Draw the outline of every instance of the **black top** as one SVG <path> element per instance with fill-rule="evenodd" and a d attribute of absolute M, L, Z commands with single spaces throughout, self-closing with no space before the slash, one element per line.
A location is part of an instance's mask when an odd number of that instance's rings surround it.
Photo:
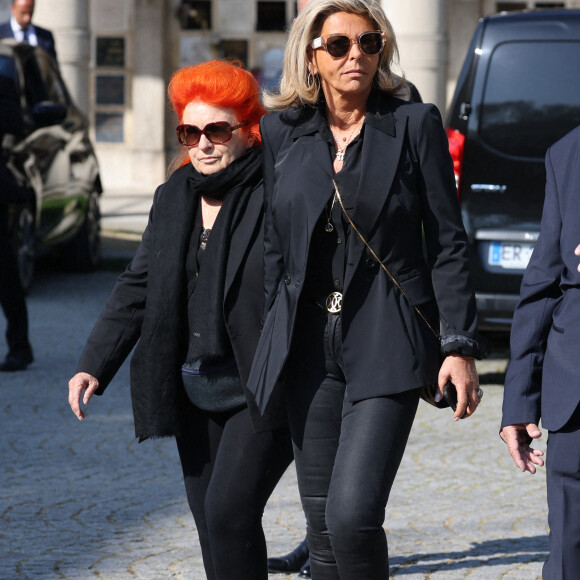
<path fill-rule="evenodd" d="M 348 242 L 351 228 L 343 214 L 339 203 L 335 198 L 334 187 L 330 183 L 329 199 L 316 225 L 312 236 L 306 273 L 304 290 L 302 296 L 306 301 L 325 296 L 334 291 L 343 292 L 344 276 L 348 253 Z M 363 124 L 360 133 L 347 145 L 342 170 L 336 174 L 334 178 L 338 186 L 345 208 L 350 212 L 354 207 L 355 194 L 360 180 L 362 157 L 362 148 L 365 124 Z M 317 130 L 321 139 L 328 144 L 329 154 L 333 160 L 336 153 L 333 136 L 324 113 L 324 106 L 322 103 L 316 112 Z"/>

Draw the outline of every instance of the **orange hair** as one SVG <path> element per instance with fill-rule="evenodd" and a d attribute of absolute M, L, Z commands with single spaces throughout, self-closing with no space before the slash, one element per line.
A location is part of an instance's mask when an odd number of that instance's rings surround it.
<path fill-rule="evenodd" d="M 261 138 L 259 128 L 260 119 L 267 112 L 260 100 L 260 91 L 258 83 L 251 73 L 243 69 L 240 61 L 229 62 L 222 60 L 212 60 L 197 65 L 187 66 L 180 69 L 173 74 L 168 87 L 168 96 L 181 124 L 185 107 L 192 101 L 199 101 L 217 107 L 232 109 L 238 121 L 248 123 L 242 130 L 245 134 L 253 136 L 256 145 L 261 146 Z M 189 160 L 185 151 L 171 164 L 178 166 L 183 165 Z"/>

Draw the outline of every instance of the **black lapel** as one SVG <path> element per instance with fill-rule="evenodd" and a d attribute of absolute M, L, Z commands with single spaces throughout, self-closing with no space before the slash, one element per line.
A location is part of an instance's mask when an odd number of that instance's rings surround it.
<path fill-rule="evenodd" d="M 305 215 L 308 221 L 307 225 L 308 239 L 321 213 L 332 194 L 332 187 L 331 182 L 334 176 L 334 172 L 327 142 L 323 139 L 318 131 L 319 115 L 315 113 L 310 119 L 294 129 L 291 135 L 291 150 L 294 157 L 292 170 L 294 174 L 293 178 L 296 183 L 296 190 L 292 192 L 292 198 L 298 215 Z"/>
<path fill-rule="evenodd" d="M 224 293 L 224 300 L 228 293 L 245 256 L 248 251 L 251 239 L 255 231 L 263 206 L 263 187 L 258 187 L 252 192 L 248 202 L 241 222 L 233 233 L 230 242 L 230 248 L 226 270 L 225 286 Z"/>
<path fill-rule="evenodd" d="M 380 108 L 376 113 L 367 114 L 362 153 L 363 159 L 360 179 L 356 195 L 355 208 L 350 215 L 354 223 L 366 240 L 370 242 L 382 209 L 387 201 L 398 166 L 406 130 L 407 117 L 402 115 L 395 116 L 392 110 L 386 109 L 383 105 L 382 112 Z M 364 245 L 353 231 L 354 242 L 351 247 L 349 261 L 355 268 L 347 268 L 345 279 L 346 288 L 360 260 Z"/>
<path fill-rule="evenodd" d="M 353 222 L 367 235 L 371 235 L 381 211 L 389 196 L 399 163 L 406 127 L 406 117 L 400 116 L 396 118 L 390 111 L 383 115 L 379 113 L 367 115 L 365 133 L 363 142 L 361 174 L 356 197 Z"/>

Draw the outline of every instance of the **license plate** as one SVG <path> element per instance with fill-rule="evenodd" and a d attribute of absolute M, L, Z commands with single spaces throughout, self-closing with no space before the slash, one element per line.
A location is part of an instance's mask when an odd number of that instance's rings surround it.
<path fill-rule="evenodd" d="M 497 266 L 508 269 L 525 269 L 527 266 L 534 248 L 534 244 L 507 242 L 493 242 L 490 244 L 488 261 L 489 265 Z"/>

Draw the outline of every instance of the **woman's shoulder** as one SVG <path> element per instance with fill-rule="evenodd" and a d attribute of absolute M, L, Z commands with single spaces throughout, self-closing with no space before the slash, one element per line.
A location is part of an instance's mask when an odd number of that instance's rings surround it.
<path fill-rule="evenodd" d="M 263 117 L 261 123 L 261 134 L 266 146 L 275 151 L 279 149 L 281 145 L 314 115 L 315 109 L 311 107 L 302 107 L 300 108 L 292 108 L 274 112 Z"/>
<path fill-rule="evenodd" d="M 193 167 L 190 161 L 180 167 L 179 167 L 170 174 L 167 180 L 164 185 L 170 184 L 175 184 L 186 181 L 193 171 Z"/>
<path fill-rule="evenodd" d="M 442 127 L 442 118 L 439 110 L 436 105 L 429 103 L 422 103 L 412 102 L 391 96 L 382 100 L 379 106 L 380 115 L 384 116 L 393 115 L 396 123 L 404 123 L 410 132 L 435 130 L 439 131 Z"/>
<path fill-rule="evenodd" d="M 273 130 L 286 130 L 290 131 L 299 126 L 314 115 L 316 109 L 312 107 L 305 107 L 290 108 L 272 112 L 262 118 L 262 127 Z"/>
<path fill-rule="evenodd" d="M 380 99 L 378 107 L 379 111 L 384 114 L 390 112 L 398 116 L 408 116 L 419 117 L 427 114 L 434 109 L 438 110 L 434 104 L 430 103 L 411 101 L 390 95 L 386 95 Z"/>

